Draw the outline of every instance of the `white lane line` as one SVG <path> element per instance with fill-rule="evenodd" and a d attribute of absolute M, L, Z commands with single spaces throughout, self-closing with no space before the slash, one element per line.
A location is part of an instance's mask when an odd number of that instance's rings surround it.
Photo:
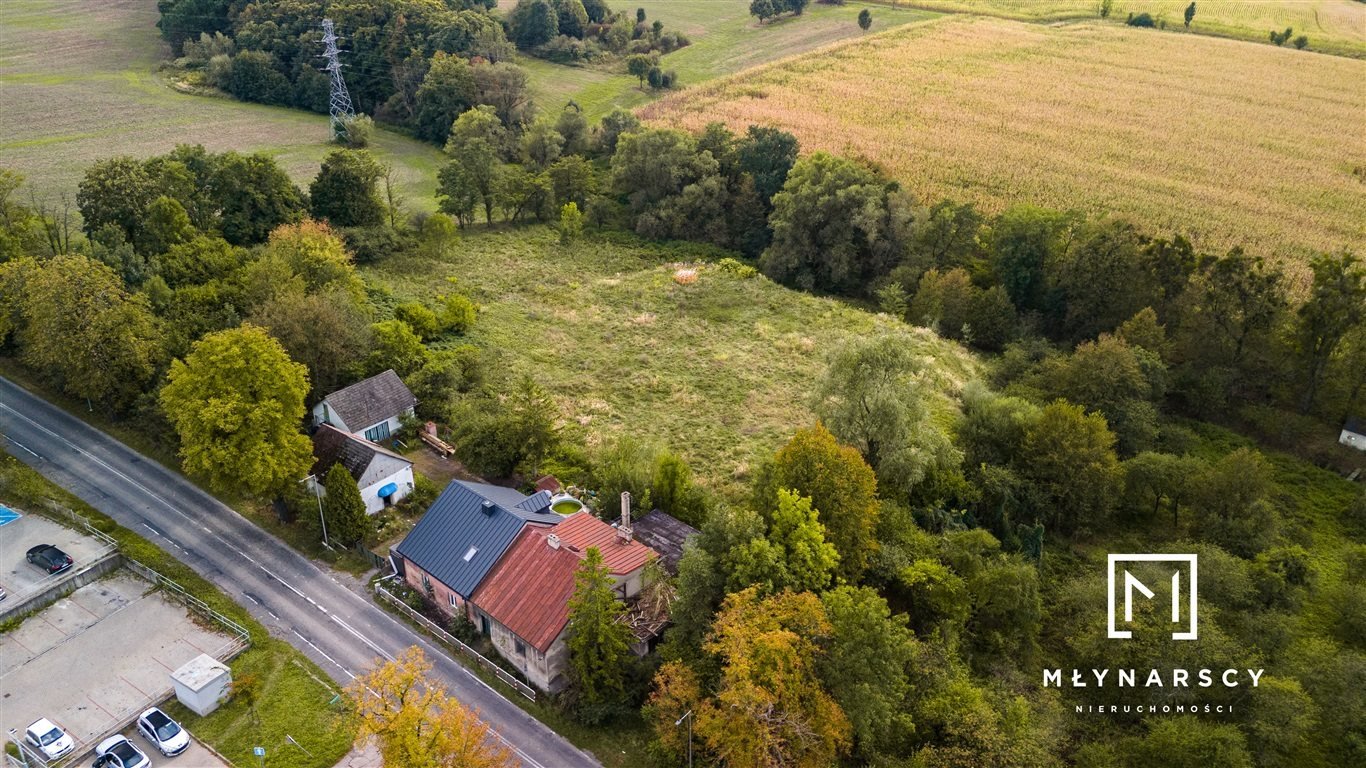
<path fill-rule="evenodd" d="M 262 603 L 249 593 L 243 592 L 242 594 L 250 600 L 257 605 L 262 605 Z"/>
<path fill-rule="evenodd" d="M 268 609 L 267 608 L 267 612 L 276 622 L 280 621 L 280 617 Z"/>
<path fill-rule="evenodd" d="M 172 512 L 192 524 L 197 524 L 193 518 L 155 493 L 149 488 L 69 440 L 1 402 L 0 407 L 73 450 L 140 491 Z M 199 522 L 199 527 L 223 545 L 238 555 L 254 563 L 255 560 L 211 529 Z M 314 600 L 257 563 L 262 570 L 324 613 L 328 611 Z"/>
<path fill-rule="evenodd" d="M 16 416 L 127 483 L 191 524 L 197 524 L 193 518 L 155 493 L 145 486 L 69 440 L 0 402 L 0 408 Z M 531 758 L 496 731 L 490 728 L 491 732 L 505 745 L 525 761 L 530 768 L 544 768 L 544 766 Z M 291 630 L 298 637 L 344 673 L 351 679 L 356 679 L 354 674 L 296 631 Z M 250 559 L 245 553 L 202 523 L 198 523 L 200 528 L 222 544 L 244 558 Z M 326 609 L 292 586 L 262 567 L 262 570 L 326 614 Z M 506 699 L 501 693 L 492 689 L 457 661 L 457 666 L 501 698 Z M 321 573 L 321 569 L 310 561 L 306 561 Z M 354 595 L 363 602 L 368 602 L 358 595 Z M 348 594 L 356 594 L 347 589 Z"/>
<path fill-rule="evenodd" d="M 26 446 L 5 434 L 6 439 L 11 443 L 38 459 L 43 461 L 43 457 Z"/>
<path fill-rule="evenodd" d="M 271 578 L 278 582 L 325 614 L 330 614 L 325 608 L 291 584 L 285 581 L 273 572 L 258 563 L 257 567 Z"/>
<path fill-rule="evenodd" d="M 393 656 L 379 647 L 368 638 L 346 623 L 334 614 L 330 616 L 331 620 L 340 626 L 355 637 L 360 640 L 383 658 L 391 662 L 395 660 Z"/>
<path fill-rule="evenodd" d="M 173 540 L 160 531 L 145 522 L 141 524 L 156 536 L 162 539 L 181 552 L 186 552 L 186 550 Z"/>
<path fill-rule="evenodd" d="M 354 680 L 356 676 L 346 668 L 297 631 L 291 628 L 291 631 L 301 640 L 347 675 L 349 679 Z"/>

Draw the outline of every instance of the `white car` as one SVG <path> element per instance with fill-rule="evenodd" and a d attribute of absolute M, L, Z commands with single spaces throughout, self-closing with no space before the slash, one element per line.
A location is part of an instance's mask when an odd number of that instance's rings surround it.
<path fill-rule="evenodd" d="M 97 759 L 95 765 L 101 768 L 150 768 L 150 762 L 146 755 L 122 735 L 115 735 L 101 742 L 96 748 Z"/>
<path fill-rule="evenodd" d="M 165 756 L 170 757 L 180 754 L 189 746 L 189 734 L 177 723 L 158 708 L 154 707 L 143 712 L 139 717 L 136 724 L 140 734 Z"/>
<path fill-rule="evenodd" d="M 74 747 L 74 740 L 55 724 L 46 718 L 42 718 L 27 727 L 24 739 L 28 745 L 40 751 L 49 761 L 65 755 L 72 751 Z"/>

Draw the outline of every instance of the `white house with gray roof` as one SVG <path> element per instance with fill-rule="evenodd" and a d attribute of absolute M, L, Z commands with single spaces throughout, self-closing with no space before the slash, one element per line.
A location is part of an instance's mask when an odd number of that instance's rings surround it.
<path fill-rule="evenodd" d="M 400 455 L 375 443 L 342 431 L 327 424 L 322 424 L 313 435 L 314 464 L 311 475 L 313 482 L 320 485 L 333 465 L 341 464 L 356 481 L 368 514 L 374 514 L 406 497 L 414 488 L 412 463 Z"/>
<path fill-rule="evenodd" d="M 313 410 L 314 426 L 328 424 L 342 431 L 379 444 L 399 430 L 402 417 L 414 415 L 415 397 L 393 370 L 390 369 L 327 395 Z"/>

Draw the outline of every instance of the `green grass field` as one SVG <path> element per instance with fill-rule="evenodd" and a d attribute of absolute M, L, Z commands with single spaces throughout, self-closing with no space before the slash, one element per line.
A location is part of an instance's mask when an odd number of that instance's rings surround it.
<path fill-rule="evenodd" d="M 589 436 L 627 432 L 683 454 L 702 481 L 728 495 L 739 491 L 748 471 L 778 448 L 793 430 L 814 421 L 807 402 L 829 351 L 848 338 L 899 328 L 914 336 L 932 366 L 932 375 L 944 391 L 954 391 L 978 369 L 975 359 L 961 347 L 882 315 L 874 315 L 837 301 L 786 289 L 764 278 L 742 279 L 705 267 L 694 284 L 682 285 L 672 279 L 679 263 L 702 251 L 641 243 L 632 238 L 588 239 L 563 247 L 548 228 L 535 227 L 471 234 L 443 261 L 414 257 L 391 260 L 363 271 L 367 282 L 400 298 L 430 299 L 449 288 L 445 278 L 456 277 L 482 307 L 470 340 L 489 351 L 489 368 L 514 375 L 531 374 L 554 396 L 566 421 L 581 426 Z"/>
<path fill-rule="evenodd" d="M 874 16 L 873 32 L 934 17 L 936 13 L 918 9 L 881 7 L 852 1 L 842 6 L 811 4 L 801 17 L 786 17 L 761 25 L 749 13 L 749 0 L 637 0 L 628 9 L 645 8 L 648 20 L 661 20 L 667 30 L 681 32 L 689 37 L 693 44 L 662 57 L 661 67 L 676 72 L 682 87 L 690 87 L 719 76 L 863 35 L 856 22 L 859 12 L 868 7 Z M 571 98 L 582 107 L 591 121 L 618 107 L 632 108 L 648 102 L 652 97 L 634 78 L 621 72 L 623 65 L 574 67 L 522 56 L 519 64 L 528 69 L 536 102 L 542 110 L 556 111 Z M 516 4 L 515 0 L 500 0 L 504 11 Z"/>
<path fill-rule="evenodd" d="M 1309 38 L 1309 48 L 1317 51 L 1366 59 L 1366 5 L 1356 0 L 1198 0 L 1190 32 L 1267 43 L 1270 31 L 1290 27 Z M 878 0 L 886 5 L 911 6 L 943 12 L 976 13 L 1024 21 L 1051 22 L 1097 18 L 1101 0 Z M 1148 13 L 1160 24 L 1165 22 L 1168 30 L 1185 31 L 1183 13 L 1190 0 L 1114 0 L 1109 19 L 1122 22 L 1132 13 Z"/>
<path fill-rule="evenodd" d="M 121 153 L 143 157 L 163 153 L 182 143 L 202 144 L 212 151 L 262 151 L 274 157 L 303 186 L 312 179 L 330 146 L 326 115 L 179 93 L 155 71 L 168 51 L 155 26 L 158 16 L 155 2 L 148 0 L 5 0 L 0 9 L 0 164 L 24 174 L 41 197 L 73 196 L 84 169 L 96 160 Z M 395 165 L 401 188 L 416 209 L 434 209 L 435 174 L 442 157 L 437 148 L 379 129 L 374 145 L 377 156 Z"/>

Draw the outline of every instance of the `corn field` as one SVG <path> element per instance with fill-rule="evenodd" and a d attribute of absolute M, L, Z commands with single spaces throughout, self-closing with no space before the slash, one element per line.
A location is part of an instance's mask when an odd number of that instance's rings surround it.
<path fill-rule="evenodd" d="M 1152 233 L 1185 232 L 1201 247 L 1218 251 L 1236 245 L 1293 263 L 1320 250 L 1361 249 L 1366 240 L 1366 146 L 1359 133 L 1366 106 L 1366 62 L 1220 39 L 1086 23 L 1051 28 L 993 18 L 947 17 L 795 58 L 679 93 L 641 110 L 647 122 L 698 129 L 717 119 L 739 129 L 755 122 L 794 131 L 806 151 L 823 150 L 866 158 L 879 164 L 926 202 L 949 197 L 994 213 L 1016 203 L 1128 216 Z"/>

